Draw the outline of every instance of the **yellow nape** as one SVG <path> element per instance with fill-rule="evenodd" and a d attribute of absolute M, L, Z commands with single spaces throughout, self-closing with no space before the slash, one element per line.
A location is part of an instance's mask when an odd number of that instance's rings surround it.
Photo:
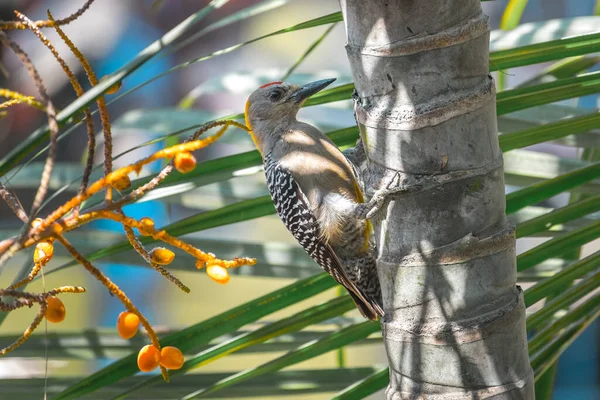
<path fill-rule="evenodd" d="M 355 192 L 358 202 L 363 203 L 364 203 L 364 197 L 356 179 L 353 180 L 353 184 L 355 191 Z"/>
<path fill-rule="evenodd" d="M 249 112 L 250 102 L 249 99 L 246 103 L 244 112 L 245 122 L 248 129 L 248 133 L 249 133 L 255 145 L 255 146 L 261 155 L 262 155 L 257 139 L 254 133 L 253 132 L 252 127 L 250 123 L 248 114 Z"/>
<path fill-rule="evenodd" d="M 370 236 L 373 231 L 373 227 L 369 219 L 366 222 L 366 233 L 365 238 L 364 249 L 368 249 L 369 247 L 369 242 Z"/>
<path fill-rule="evenodd" d="M 366 234 L 365 238 L 364 249 L 367 249 L 369 246 L 369 239 L 373 229 L 371 222 L 368 219 L 366 222 Z M 358 202 L 363 203 L 364 203 L 364 197 L 360 188 L 357 181 L 355 179 L 353 183 Z"/>

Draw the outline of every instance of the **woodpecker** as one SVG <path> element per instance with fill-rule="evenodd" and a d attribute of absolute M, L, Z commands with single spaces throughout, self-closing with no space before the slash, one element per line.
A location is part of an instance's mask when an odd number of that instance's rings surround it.
<path fill-rule="evenodd" d="M 278 214 L 286 227 L 309 255 L 340 284 L 345 287 L 364 317 L 374 320 L 383 315 L 381 294 L 373 248 L 369 238 L 371 229 L 368 219 L 381 207 L 387 195 L 399 191 L 388 186 L 375 192 L 369 203 L 365 201 L 358 182 L 356 169 L 328 137 L 315 127 L 296 119 L 297 111 L 309 97 L 331 84 L 336 79 L 326 79 L 300 86 L 279 82 L 274 82 L 261 86 L 249 96 L 245 109 L 245 120 L 253 141 L 262 156 L 268 189 Z"/>

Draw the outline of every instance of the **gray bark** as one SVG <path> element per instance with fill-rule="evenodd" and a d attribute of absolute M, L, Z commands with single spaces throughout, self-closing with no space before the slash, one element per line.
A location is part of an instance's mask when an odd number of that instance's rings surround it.
<path fill-rule="evenodd" d="M 494 82 L 488 72 L 489 25 L 478 0 L 340 0 L 347 31 L 347 51 L 356 87 L 355 111 L 367 157 L 367 187 L 376 185 L 398 170 L 406 182 L 420 185 L 419 191 L 394 196 L 374 220 L 378 250 L 378 266 L 385 312 L 382 329 L 390 367 L 390 383 L 386 392 L 387 399 L 533 399 L 533 374 L 528 360 L 523 295 L 516 283 L 515 231 L 506 219 L 502 156 L 498 145 Z"/>

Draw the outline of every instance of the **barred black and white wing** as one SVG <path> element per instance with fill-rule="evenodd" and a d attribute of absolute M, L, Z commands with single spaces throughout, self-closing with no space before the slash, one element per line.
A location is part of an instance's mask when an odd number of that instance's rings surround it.
<path fill-rule="evenodd" d="M 323 237 L 316 218 L 312 212 L 307 198 L 291 173 L 269 156 L 264 159 L 267 185 L 277 212 L 282 221 L 286 227 L 309 255 L 315 261 L 340 284 L 346 288 L 365 317 L 375 320 L 380 312 L 375 310 L 373 302 L 368 300 L 349 278 L 332 248 Z"/>

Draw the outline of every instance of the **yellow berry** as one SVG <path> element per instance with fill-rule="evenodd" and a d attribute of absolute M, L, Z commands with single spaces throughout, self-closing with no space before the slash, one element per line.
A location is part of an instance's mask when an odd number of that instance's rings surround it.
<path fill-rule="evenodd" d="M 33 259 L 35 264 L 39 264 L 43 266 L 47 264 L 53 256 L 54 246 L 48 241 L 43 241 L 36 244 L 34 251 Z"/>
<path fill-rule="evenodd" d="M 157 368 L 160 362 L 161 357 L 160 353 L 158 349 L 152 345 L 146 345 L 139 351 L 137 360 L 138 368 L 143 372 L 149 372 Z"/>
<path fill-rule="evenodd" d="M 117 92 L 120 88 L 122 84 L 122 81 L 119 81 L 105 91 L 105 94 L 113 94 Z M 110 76 L 106 75 L 100 79 L 100 82 L 105 81 Z"/>
<path fill-rule="evenodd" d="M 208 276 L 218 283 L 225 284 L 229 282 L 230 278 L 227 269 L 219 265 L 215 264 L 207 265 L 207 272 Z"/>
<path fill-rule="evenodd" d="M 117 322 L 117 330 L 120 336 L 124 339 L 129 339 L 133 337 L 137 333 L 139 326 L 139 317 L 135 314 L 131 312 L 125 311 L 120 313 Z"/>
<path fill-rule="evenodd" d="M 182 152 L 184 153 L 179 153 L 175 155 L 174 161 L 174 165 L 177 170 L 181 173 L 186 173 L 190 172 L 195 168 L 196 164 L 196 159 L 191 153 L 187 152 Z"/>
<path fill-rule="evenodd" d="M 139 221 L 141 225 L 138 229 L 141 235 L 148 236 L 152 235 L 151 234 L 152 230 L 154 230 L 154 222 L 151 218 L 147 217 L 144 217 Z"/>
<path fill-rule="evenodd" d="M 151 259 L 153 263 L 161 265 L 167 265 L 171 263 L 176 255 L 170 250 L 162 247 L 158 247 L 153 249 L 150 253 Z"/>
<path fill-rule="evenodd" d="M 124 190 L 130 187 L 131 183 L 130 178 L 126 175 L 112 182 L 112 186 L 116 189 L 120 191 Z"/>
<path fill-rule="evenodd" d="M 175 370 L 180 369 L 184 362 L 184 357 L 182 353 L 178 348 L 170 346 L 166 346 L 161 349 L 161 356 L 160 365 L 168 369 Z"/>
<path fill-rule="evenodd" d="M 45 317 L 49 322 L 54 323 L 60 323 L 65 319 L 66 315 L 66 310 L 64 305 L 62 301 L 57 297 L 53 296 L 46 299 L 47 308 L 45 313 Z"/>

